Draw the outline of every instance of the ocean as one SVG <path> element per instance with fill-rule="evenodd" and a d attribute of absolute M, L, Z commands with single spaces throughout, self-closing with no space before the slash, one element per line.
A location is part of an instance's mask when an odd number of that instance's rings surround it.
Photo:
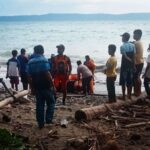
<path fill-rule="evenodd" d="M 120 65 L 120 61 L 121 57 L 120 52 L 120 47 L 122 43 L 120 35 L 125 32 L 129 32 L 131 35 L 130 41 L 133 41 L 133 31 L 136 29 L 142 29 L 143 33 L 142 40 L 144 44 L 144 57 L 148 56 L 147 49 L 150 42 L 150 21 L 146 20 L 138 20 L 134 21 L 130 20 L 116 20 L 104 21 L 100 20 L 98 21 L 33 21 L 35 22 L 27 21 L 18 21 L 14 22 L 10 21 L 2 22 L 0 24 L 0 67 L 1 65 L 0 72 L 0 76 L 5 78 L 6 70 L 6 66 L 4 65 L 6 62 L 11 56 L 11 50 L 15 49 L 19 52 L 21 48 L 25 48 L 28 54 L 32 54 L 34 46 L 40 44 L 44 45 L 45 52 L 45 56 L 48 58 L 52 54 L 57 54 L 56 45 L 60 44 L 64 44 L 66 48 L 65 53 L 66 55 L 70 56 L 72 62 L 73 68 L 73 73 L 76 73 L 76 61 L 80 59 L 80 60 L 84 61 L 85 55 L 89 55 L 95 62 L 97 66 L 105 65 L 106 61 L 108 58 L 108 44 L 116 44 L 117 47 L 116 56 L 118 60 L 118 68 Z M 99 72 L 95 74 L 95 81 L 98 86 L 96 86 L 98 93 L 106 92 L 105 81 L 105 75 Z M 117 79 L 116 86 L 119 84 Z M 120 89 L 120 87 L 117 88 Z"/>

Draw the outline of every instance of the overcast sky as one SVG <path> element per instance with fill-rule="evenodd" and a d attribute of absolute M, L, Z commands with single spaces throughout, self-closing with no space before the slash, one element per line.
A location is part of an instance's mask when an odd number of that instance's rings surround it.
<path fill-rule="evenodd" d="M 56 13 L 115 13 L 115 14 L 134 12 L 150 12 L 150 0 L 0 0 L 0 15 L 28 15 L 37 14 Z"/>

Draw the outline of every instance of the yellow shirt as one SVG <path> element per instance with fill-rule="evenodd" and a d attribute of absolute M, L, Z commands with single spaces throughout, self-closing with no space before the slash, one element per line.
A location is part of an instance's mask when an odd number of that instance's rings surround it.
<path fill-rule="evenodd" d="M 115 56 L 111 56 L 107 61 L 106 66 L 107 67 L 106 72 L 106 76 L 109 77 L 113 77 L 117 75 L 116 71 L 117 61 L 116 57 Z"/>
<path fill-rule="evenodd" d="M 139 40 L 140 41 L 136 41 L 134 42 L 136 50 L 135 57 L 135 64 L 139 64 L 144 63 L 143 54 L 143 45 L 141 41 Z"/>

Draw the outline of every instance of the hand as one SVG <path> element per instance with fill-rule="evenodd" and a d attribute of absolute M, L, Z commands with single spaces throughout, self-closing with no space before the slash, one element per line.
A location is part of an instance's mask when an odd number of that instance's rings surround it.
<path fill-rule="evenodd" d="M 6 80 L 8 78 L 8 74 L 6 74 Z"/>
<path fill-rule="evenodd" d="M 142 78 L 145 78 L 145 74 L 144 75 L 143 73 Z"/>

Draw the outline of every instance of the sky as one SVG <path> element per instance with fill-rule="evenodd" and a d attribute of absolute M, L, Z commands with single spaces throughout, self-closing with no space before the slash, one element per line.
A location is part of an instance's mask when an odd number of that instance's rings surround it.
<path fill-rule="evenodd" d="M 52 13 L 109 13 L 116 14 L 129 13 L 134 12 L 132 13 L 139 12 L 150 12 L 150 0 L 0 0 L 0 16 L 15 15 L 34 15 Z"/>

